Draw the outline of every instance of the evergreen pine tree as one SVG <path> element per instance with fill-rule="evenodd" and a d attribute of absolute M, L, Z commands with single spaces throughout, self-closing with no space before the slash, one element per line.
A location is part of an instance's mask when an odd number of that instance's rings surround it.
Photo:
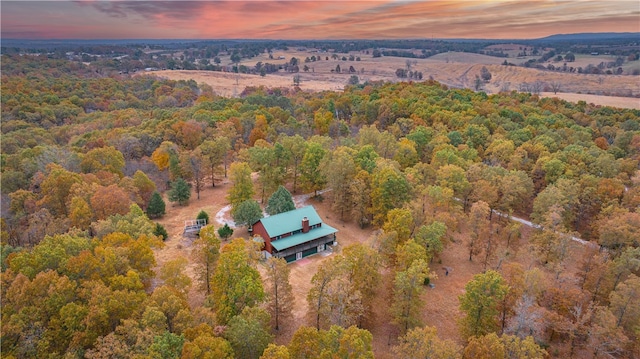
<path fill-rule="evenodd" d="M 176 202 L 180 205 L 184 206 L 184 205 L 188 204 L 189 199 L 191 194 L 189 186 L 185 180 L 180 178 L 172 183 L 171 188 L 169 192 L 169 201 Z"/>
<path fill-rule="evenodd" d="M 152 195 L 150 199 L 149 204 L 147 208 L 147 214 L 149 218 L 157 218 L 163 216 L 165 213 L 165 203 L 160 194 L 156 190 Z"/>
<path fill-rule="evenodd" d="M 162 236 L 162 240 L 165 241 L 167 238 L 168 240 L 168 233 L 164 227 L 159 223 L 156 223 L 155 229 L 154 229 L 153 233 L 154 235 L 159 237 Z"/>
<path fill-rule="evenodd" d="M 234 230 L 227 225 L 226 222 L 224 226 L 219 228 L 218 231 L 217 230 L 219 236 L 224 240 L 225 240 L 230 237 L 233 234 Z"/>
<path fill-rule="evenodd" d="M 293 201 L 291 193 L 283 186 L 279 186 L 279 187 L 268 200 L 267 205 L 265 210 L 269 215 L 273 215 L 295 209 L 295 205 Z"/>

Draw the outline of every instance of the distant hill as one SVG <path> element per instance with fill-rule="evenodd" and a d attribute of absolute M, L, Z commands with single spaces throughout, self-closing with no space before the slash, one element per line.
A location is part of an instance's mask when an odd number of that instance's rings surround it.
<path fill-rule="evenodd" d="M 604 33 L 586 33 L 564 34 L 557 34 L 542 38 L 536 40 L 543 41 L 573 41 L 606 40 L 631 40 L 635 39 L 640 41 L 640 32 L 626 32 L 622 33 L 610 32 Z"/>

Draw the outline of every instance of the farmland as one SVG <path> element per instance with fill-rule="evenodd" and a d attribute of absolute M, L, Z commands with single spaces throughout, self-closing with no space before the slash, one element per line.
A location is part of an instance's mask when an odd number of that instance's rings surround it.
<path fill-rule="evenodd" d="M 411 70 L 423 73 L 423 79 L 433 79 L 452 88 L 474 88 L 476 76 L 480 76 L 482 67 L 486 67 L 492 75 L 491 80 L 482 84 L 482 90 L 488 93 L 496 93 L 503 91 L 522 90 L 524 85 L 540 84 L 538 91 L 544 96 L 557 97 L 571 101 L 579 101 L 579 95 L 587 95 L 582 99 L 594 104 L 632 108 L 640 108 L 640 82 L 637 75 L 605 75 L 556 72 L 517 66 L 505 66 L 500 64 L 506 59 L 478 54 L 453 52 L 440 54 L 424 59 L 409 59 L 397 57 L 385 57 L 373 58 L 365 51 L 356 52 L 339 55 L 347 57 L 359 57 L 361 61 L 344 61 L 332 58 L 330 54 L 325 53 L 293 51 L 277 51 L 272 54 L 273 60 L 263 54 L 239 64 L 252 68 L 259 62 L 271 62 L 277 65 L 282 65 L 294 58 L 302 60 L 311 56 L 323 57 L 323 60 L 305 64 L 310 70 L 295 73 L 279 72 L 265 76 L 193 70 L 169 70 L 154 72 L 155 75 L 177 80 L 191 79 L 211 85 L 217 93 L 223 96 L 237 96 L 248 86 L 283 87 L 292 88 L 294 76 L 299 76 L 301 89 L 313 91 L 341 91 L 353 75 L 358 76 L 359 82 L 376 81 L 403 81 L 395 75 L 395 70 L 406 68 L 409 60 Z M 584 55 L 577 58 L 571 66 L 586 66 L 614 60 L 611 56 L 598 56 Z M 631 69 L 640 64 L 639 59 L 624 65 Z M 519 65 L 528 59 L 509 59 Z M 335 73 L 336 65 L 346 69 L 340 73 Z M 551 92 L 551 82 L 557 87 L 557 93 Z M 352 65 L 356 72 L 347 72 Z"/>

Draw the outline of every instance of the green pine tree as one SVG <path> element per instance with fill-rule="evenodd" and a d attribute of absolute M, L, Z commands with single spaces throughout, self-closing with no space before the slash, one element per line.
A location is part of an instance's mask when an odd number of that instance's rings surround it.
<path fill-rule="evenodd" d="M 147 214 L 149 218 L 157 218 L 163 216 L 165 213 L 165 203 L 160 194 L 156 190 L 151 196 L 149 204 L 147 208 Z"/>
<path fill-rule="evenodd" d="M 283 186 L 279 186 L 279 187 L 268 200 L 267 205 L 265 210 L 269 215 L 273 215 L 295 209 L 295 205 L 293 201 L 291 193 Z"/>
<path fill-rule="evenodd" d="M 233 234 L 234 230 L 228 226 L 229 225 L 225 223 L 225 225 L 217 230 L 219 236 L 224 240 L 225 240 L 231 236 Z"/>
<path fill-rule="evenodd" d="M 206 224 L 209 224 L 209 216 L 207 212 L 203 210 L 201 210 L 198 214 L 196 218 L 198 220 L 202 219 L 206 220 Z"/>
<path fill-rule="evenodd" d="M 179 178 L 171 184 L 171 189 L 169 192 L 169 201 L 173 202 L 177 202 L 179 205 L 183 206 L 188 204 L 189 200 L 191 194 L 189 186 L 185 180 L 181 178 Z"/>
<path fill-rule="evenodd" d="M 158 237 L 162 236 L 162 240 L 164 241 L 164 240 L 168 239 L 168 233 L 164 227 L 159 223 L 156 223 L 155 228 L 153 232 L 154 235 Z"/>

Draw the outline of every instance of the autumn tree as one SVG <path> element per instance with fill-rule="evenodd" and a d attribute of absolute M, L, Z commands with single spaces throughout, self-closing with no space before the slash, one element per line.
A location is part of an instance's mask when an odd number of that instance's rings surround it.
<path fill-rule="evenodd" d="M 320 143 L 314 142 L 310 142 L 307 147 L 300 166 L 300 180 L 303 188 L 308 191 L 313 191 L 316 197 L 319 190 L 323 189 L 326 183 L 326 178 L 324 174 L 321 170 L 321 166 L 320 165 L 327 152 Z"/>
<path fill-rule="evenodd" d="M 211 358 L 230 359 L 235 358 L 233 350 L 230 343 L 223 338 L 212 335 L 203 334 L 184 344 L 182 349 L 181 358 L 186 359 L 207 359 Z"/>
<path fill-rule="evenodd" d="M 265 349 L 260 359 L 289 359 L 290 355 L 289 351 L 287 347 L 283 345 L 279 345 L 271 343 Z"/>
<path fill-rule="evenodd" d="M 361 296 L 361 301 L 363 309 L 363 315 L 358 320 L 358 324 L 362 326 L 362 321 L 370 317 L 369 313 L 373 312 L 373 304 L 381 278 L 380 269 L 379 269 L 381 260 L 380 255 L 372 248 L 359 243 L 347 246 L 343 249 L 342 253 L 344 257 L 347 282 L 351 284 L 352 288 L 348 290 L 358 291 Z"/>
<path fill-rule="evenodd" d="M 209 140 L 205 141 L 198 147 L 210 171 L 212 187 L 215 187 L 215 180 L 216 170 L 220 165 L 225 164 L 227 153 L 231 147 L 230 140 L 226 137 L 218 137 L 213 140 Z"/>
<path fill-rule="evenodd" d="M 213 301 L 217 318 L 221 324 L 227 324 L 235 316 L 241 313 L 244 308 L 254 306 L 262 301 L 264 297 L 264 291 L 259 273 L 255 267 L 254 259 L 250 256 L 251 244 L 241 238 L 237 238 L 223 247 L 221 251 L 215 271 L 211 282 L 212 292 L 211 297 Z"/>
<path fill-rule="evenodd" d="M 94 173 L 100 171 L 106 171 L 114 173 L 121 177 L 124 175 L 125 160 L 121 152 L 114 147 L 109 146 L 107 147 L 96 148 L 87 152 L 83 157 L 80 167 L 84 173 Z"/>
<path fill-rule="evenodd" d="M 617 325 L 622 327 L 629 333 L 634 333 L 637 329 L 637 323 L 640 322 L 640 278 L 632 273 L 625 281 L 619 284 L 615 291 L 610 294 L 609 299 L 610 302 L 609 307 L 613 315 L 615 316 Z"/>
<path fill-rule="evenodd" d="M 469 261 L 472 261 L 474 255 L 479 255 L 485 247 L 483 242 L 487 241 L 490 236 L 492 236 L 490 227 L 489 217 L 490 209 L 486 202 L 480 201 L 472 204 L 469 216 L 469 226 L 471 231 L 467 245 L 469 252 Z M 485 263 L 485 269 L 486 267 L 486 261 Z"/>
<path fill-rule="evenodd" d="M 292 287 L 289 281 L 290 270 L 285 260 L 281 258 L 271 257 L 266 261 L 267 276 L 266 291 L 268 306 L 271 316 L 271 320 L 276 331 L 280 329 L 281 323 L 286 323 L 292 316 L 293 303 L 294 299 L 293 294 Z"/>
<path fill-rule="evenodd" d="M 342 146 L 332 152 L 328 153 L 321 165 L 324 175 L 327 179 L 327 186 L 332 189 L 332 209 L 336 212 L 340 212 L 340 218 L 344 219 L 345 214 L 351 213 L 353 202 L 353 198 L 351 185 L 354 180 L 356 172 L 356 166 L 353 159 L 354 151 L 346 147 Z"/>
<path fill-rule="evenodd" d="M 270 316 L 264 309 L 257 307 L 245 307 L 240 314 L 231 318 L 225 332 L 225 336 L 229 341 L 234 351 L 236 357 L 253 359 L 257 359 L 261 356 L 265 349 L 273 339 L 269 329 Z"/>
<path fill-rule="evenodd" d="M 267 203 L 265 210 L 269 215 L 273 215 L 277 214 L 295 209 L 295 205 L 292 198 L 291 194 L 284 186 L 279 186 L 277 190 L 272 194 Z"/>
<path fill-rule="evenodd" d="M 350 264 L 342 257 L 338 257 L 338 260 L 334 263 L 338 269 L 336 276 L 331 281 L 326 288 L 326 304 L 322 309 L 326 318 L 326 322 L 330 325 L 336 325 L 345 328 L 358 323 L 362 318 L 364 314 L 364 309 L 361 292 L 355 288 L 353 283 L 347 273 Z"/>
<path fill-rule="evenodd" d="M 139 202 L 137 199 L 136 202 L 142 209 L 147 207 L 154 192 L 156 192 L 156 185 L 143 171 L 137 170 L 132 177 L 134 186 L 139 197 Z"/>
<path fill-rule="evenodd" d="M 396 358 L 403 359 L 425 358 L 442 359 L 457 359 L 461 357 L 460 353 L 462 349 L 459 345 L 452 341 L 448 340 L 443 340 L 438 337 L 435 327 L 417 327 L 410 330 L 403 336 L 399 339 L 399 344 L 393 347 L 392 350 Z"/>
<path fill-rule="evenodd" d="M 330 305 L 332 285 L 341 272 L 343 262 L 341 257 L 334 257 L 323 263 L 319 268 L 312 278 L 311 282 L 312 286 L 307 296 L 307 300 L 310 314 L 313 318 L 313 322 L 317 330 L 320 330 L 321 326 L 324 327 L 329 320 Z"/>
<path fill-rule="evenodd" d="M 569 257 L 571 234 L 567 233 L 566 229 L 562 223 L 562 216 L 563 210 L 557 206 L 552 206 L 543 223 L 543 228 L 538 230 L 533 236 L 532 241 L 534 245 L 533 249 L 542 263 L 555 271 L 557 278 L 561 272 L 565 261 Z"/>
<path fill-rule="evenodd" d="M 465 285 L 465 293 L 459 297 L 461 310 L 466 314 L 460 321 L 461 331 L 465 337 L 475 336 L 479 336 L 497 331 L 499 328 L 499 322 L 498 318 L 500 302 L 507 293 L 509 289 L 501 275 L 497 271 L 489 270 L 484 273 L 475 275 L 473 279 Z"/>
<path fill-rule="evenodd" d="M 163 281 L 165 285 L 168 285 L 176 289 L 186 296 L 191 286 L 191 279 L 185 272 L 188 261 L 185 257 L 180 256 L 164 263 L 160 270 L 159 279 Z"/>
<path fill-rule="evenodd" d="M 329 359 L 337 357 L 344 358 L 352 358 L 373 359 L 372 336 L 369 331 L 353 326 L 346 329 L 338 326 L 332 326 L 327 330 L 317 330 L 313 328 L 303 326 L 296 331 L 288 347 L 291 358 L 312 359 L 310 358 Z"/>
<path fill-rule="evenodd" d="M 400 272 L 408 270 L 415 261 L 419 260 L 423 260 L 428 262 L 429 258 L 427 257 L 426 250 L 413 239 L 410 239 L 405 242 L 398 245 L 395 250 L 395 266 L 396 272 Z"/>
<path fill-rule="evenodd" d="M 613 207 L 602 210 L 602 218 L 599 222 L 600 235 L 597 242 L 602 246 L 611 250 L 614 256 L 618 256 L 627 246 L 637 247 L 639 244 L 638 238 L 640 238 L 640 213 L 633 212 Z"/>
<path fill-rule="evenodd" d="M 364 170 L 360 170 L 355 176 L 350 186 L 350 190 L 352 194 L 352 199 L 353 201 L 351 214 L 358 225 L 362 228 L 371 223 L 372 219 L 371 204 L 371 189 L 370 174 Z"/>
<path fill-rule="evenodd" d="M 237 205 L 239 206 L 233 208 L 231 214 L 237 226 L 248 226 L 250 230 L 252 226 L 255 223 L 264 216 L 261 208 L 258 202 L 254 200 L 247 200 Z"/>
<path fill-rule="evenodd" d="M 428 225 L 420 226 L 416 231 L 414 238 L 416 242 L 424 247 L 426 251 L 427 257 L 431 260 L 442 252 L 444 248 L 444 238 L 447 231 L 447 227 L 445 223 L 438 221 L 434 221 Z"/>
<path fill-rule="evenodd" d="M 421 295 L 423 293 L 425 280 L 429 275 L 429 269 L 427 263 L 424 259 L 414 260 L 406 271 L 397 272 L 394 282 L 393 297 L 391 309 L 393 323 L 397 325 L 403 333 L 416 326 L 420 326 L 421 311 L 424 305 Z"/>
<path fill-rule="evenodd" d="M 241 203 L 252 198 L 255 193 L 251 176 L 251 170 L 248 164 L 244 162 L 237 163 L 233 163 L 230 168 L 230 180 L 233 184 L 228 193 L 227 198 L 233 209 Z"/>
<path fill-rule="evenodd" d="M 498 336 L 494 333 L 490 333 L 485 335 L 477 337 L 471 337 L 468 344 L 464 349 L 463 357 L 468 358 L 477 358 L 481 359 L 498 358 L 531 359 L 543 359 L 547 357 L 547 352 L 543 349 L 530 337 L 523 339 L 514 336 L 506 335 Z"/>
<path fill-rule="evenodd" d="M 393 232 L 397 233 L 397 241 L 402 244 L 412 236 L 414 221 L 411 211 L 407 209 L 403 208 L 395 208 L 390 210 L 387 214 L 387 218 L 383 226 L 383 230 L 388 233 Z"/>
<path fill-rule="evenodd" d="M 194 248 L 192 252 L 192 257 L 197 265 L 196 270 L 196 275 L 200 289 L 205 290 L 206 295 L 210 295 L 212 290 L 211 283 L 220 252 L 220 241 L 215 233 L 215 229 L 213 225 L 208 225 L 200 229 L 200 230 L 198 239 L 194 242 Z"/>
<path fill-rule="evenodd" d="M 448 164 L 439 168 L 436 173 L 437 183 L 440 186 L 452 189 L 456 197 L 462 199 L 466 207 L 466 201 L 472 187 L 466 177 L 464 169 L 454 164 Z"/>
<path fill-rule="evenodd" d="M 415 148 L 414 142 L 406 138 L 402 138 L 398 143 L 398 147 L 396 152 L 394 158 L 400 165 L 402 169 L 414 166 L 418 161 L 418 154 Z"/>
<path fill-rule="evenodd" d="M 612 357 L 621 356 L 625 353 L 625 349 L 629 343 L 629 339 L 625 334 L 623 328 L 618 325 L 615 317 L 608 308 L 600 306 L 595 308 L 589 330 L 586 346 L 592 350 L 592 354 L 594 358 L 598 358 L 601 354 Z"/>
<path fill-rule="evenodd" d="M 173 287 L 167 286 L 161 286 L 154 290 L 149 299 L 150 300 L 149 305 L 156 309 L 164 315 L 162 318 L 166 323 L 168 331 L 172 333 L 180 334 L 192 325 L 192 317 L 185 295 Z"/>
<path fill-rule="evenodd" d="M 177 156 L 178 148 L 176 144 L 172 142 L 168 141 L 163 141 L 154 151 L 151 156 L 152 161 L 160 171 L 168 169 L 170 164 L 170 159 Z"/>
<path fill-rule="evenodd" d="M 205 183 L 204 183 L 206 175 L 205 170 L 206 160 L 203 154 L 200 149 L 195 149 L 187 154 L 183 162 L 183 167 L 188 168 L 188 170 L 192 175 L 190 176 L 193 181 L 195 191 L 197 195 L 197 199 L 200 199 L 200 192 L 204 189 Z"/>
<path fill-rule="evenodd" d="M 289 154 L 290 159 L 290 163 L 292 167 L 293 185 L 293 193 L 297 193 L 297 182 L 299 175 L 299 171 L 300 165 L 304 157 L 306 150 L 307 144 L 303 137 L 297 134 L 293 136 L 284 136 L 280 138 L 279 143 L 281 143 L 283 147 Z"/>
<path fill-rule="evenodd" d="M 91 198 L 91 205 L 95 214 L 96 219 L 100 220 L 105 219 L 110 216 L 118 214 L 123 215 L 129 212 L 129 210 L 131 203 L 129 196 L 124 190 L 116 185 L 111 185 L 106 187 L 98 187 Z"/>
<path fill-rule="evenodd" d="M 72 186 L 77 183 L 81 183 L 81 179 L 78 174 L 68 171 L 60 166 L 52 164 L 47 167 L 48 173 L 40 185 L 42 196 L 40 202 L 50 210 L 53 215 L 60 216 L 68 216 L 67 204 Z"/>
<path fill-rule="evenodd" d="M 91 223 L 93 217 L 93 213 L 90 206 L 84 198 L 80 197 L 73 197 L 71 201 L 69 218 L 71 221 L 71 225 L 76 227 L 82 230 L 88 229 Z"/>
<path fill-rule="evenodd" d="M 261 203 L 265 203 L 268 196 L 272 195 L 284 182 L 284 169 L 277 163 L 277 153 L 275 147 L 261 139 L 256 142 L 254 146 L 248 149 L 251 168 L 258 172 L 258 183 L 260 184 L 261 198 Z"/>
<path fill-rule="evenodd" d="M 381 226 L 387 218 L 387 213 L 394 208 L 401 208 L 403 204 L 409 200 L 411 193 L 411 188 L 408 182 L 402 173 L 390 163 L 380 163 L 378 171 L 374 172 L 371 178 L 371 210 L 374 215 L 374 223 Z"/>

